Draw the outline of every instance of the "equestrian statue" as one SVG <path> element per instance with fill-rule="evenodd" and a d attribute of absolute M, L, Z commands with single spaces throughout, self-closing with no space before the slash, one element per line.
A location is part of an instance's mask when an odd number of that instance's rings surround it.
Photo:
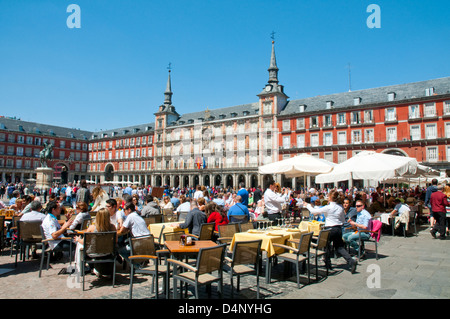
<path fill-rule="evenodd" d="M 53 152 L 53 145 L 50 143 L 44 143 L 44 149 L 40 151 L 40 159 L 41 167 L 48 167 L 47 162 L 53 158 L 52 154 Z"/>

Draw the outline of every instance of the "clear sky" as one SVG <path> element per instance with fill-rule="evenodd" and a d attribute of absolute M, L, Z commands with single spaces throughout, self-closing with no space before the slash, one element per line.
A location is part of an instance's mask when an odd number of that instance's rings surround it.
<path fill-rule="evenodd" d="M 420 81 L 450 76 L 450 1 L 383 0 L 325 0 L 321 1 L 279 0 L 69 0 L 0 0 L 0 115 L 17 117 L 23 120 L 93 131 L 154 122 L 154 113 L 163 102 L 169 61 L 172 65 L 173 104 L 179 114 L 255 102 L 267 81 L 271 46 L 270 32 L 275 31 L 276 50 L 280 81 L 291 100 L 349 91 L 349 62 L 351 66 L 351 89 L 355 90 Z M 77 4 L 80 9 L 80 28 L 69 28 L 66 21 L 73 11 L 67 12 L 69 4 Z M 374 12 L 366 12 L 370 3 L 379 5 L 380 28 L 368 28 L 367 20 Z"/>

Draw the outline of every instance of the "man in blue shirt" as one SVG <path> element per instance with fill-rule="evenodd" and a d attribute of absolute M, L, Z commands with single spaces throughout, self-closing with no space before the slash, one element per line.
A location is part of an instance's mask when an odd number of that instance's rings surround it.
<path fill-rule="evenodd" d="M 349 222 L 352 227 L 358 230 L 368 230 L 371 217 L 370 213 L 366 210 L 363 201 L 358 200 L 355 205 L 357 213 L 356 217 L 356 221 L 349 220 Z M 370 238 L 370 234 L 366 232 L 359 232 L 348 232 L 343 234 L 343 240 L 347 243 L 358 252 L 359 250 L 359 236 L 361 235 L 361 240 L 367 240 Z"/>
<path fill-rule="evenodd" d="M 237 194 L 239 196 L 241 196 L 242 200 L 242 204 L 246 206 L 247 208 L 248 204 L 249 194 L 247 190 L 244 187 L 245 185 L 242 181 L 239 185 L 240 189 Z"/>
<path fill-rule="evenodd" d="M 132 190 L 131 185 L 129 185 L 124 189 L 123 193 L 126 194 L 130 195 L 131 197 L 132 193 Z"/>
<path fill-rule="evenodd" d="M 235 204 L 229 208 L 227 215 L 228 218 L 230 223 L 237 222 L 237 223 L 241 222 L 248 222 L 250 219 L 250 215 L 247 206 L 243 205 L 241 196 L 236 196 L 235 200 L 237 204 Z"/>

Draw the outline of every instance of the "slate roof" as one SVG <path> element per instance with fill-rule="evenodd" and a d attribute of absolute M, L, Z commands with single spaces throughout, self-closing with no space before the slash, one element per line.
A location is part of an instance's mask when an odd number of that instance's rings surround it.
<path fill-rule="evenodd" d="M 327 110 L 327 101 L 333 101 L 333 109 L 349 107 L 353 107 L 355 98 L 360 98 L 360 105 L 371 105 L 379 103 L 388 103 L 388 93 L 395 93 L 395 101 L 408 100 L 408 99 L 421 98 L 426 96 L 426 89 L 430 88 L 434 88 L 434 93 L 438 95 L 450 93 L 450 77 L 436 79 L 418 82 L 367 89 L 341 93 L 306 98 L 289 101 L 284 109 L 280 112 L 280 116 L 300 114 L 300 106 L 305 105 L 304 112 L 313 112 Z"/>
<path fill-rule="evenodd" d="M 155 123 L 154 122 L 150 123 L 143 124 L 130 126 L 121 128 L 117 128 L 108 130 L 104 130 L 91 133 L 90 139 L 100 139 L 107 136 L 108 138 L 113 137 L 118 137 L 128 135 L 142 134 L 148 131 L 153 131 L 155 127 Z"/>
<path fill-rule="evenodd" d="M 202 111 L 183 114 L 180 117 L 174 124 L 170 123 L 168 124 L 177 125 L 189 124 L 191 119 L 192 123 L 201 119 L 205 121 L 212 120 L 230 119 L 236 117 L 241 117 L 245 116 L 258 115 L 259 105 L 258 101 L 257 103 L 252 103 L 235 106 L 216 109 L 208 109 L 208 113 L 206 110 Z"/>
<path fill-rule="evenodd" d="M 70 138 L 78 139 L 83 140 L 88 140 L 91 136 L 93 132 L 81 130 L 73 128 L 68 128 L 57 126 L 25 121 L 19 119 L 15 119 L 6 117 L 0 117 L 0 130 L 5 130 L 19 133 L 21 132 L 23 133 L 34 134 L 51 137 Z"/>

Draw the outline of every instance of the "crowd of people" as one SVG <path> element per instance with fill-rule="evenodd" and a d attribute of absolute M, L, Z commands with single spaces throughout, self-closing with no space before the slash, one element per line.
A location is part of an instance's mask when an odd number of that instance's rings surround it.
<path fill-rule="evenodd" d="M 24 220 L 41 220 L 46 238 L 54 239 L 51 244 L 54 251 L 59 252 L 67 249 L 68 241 L 60 239 L 66 231 L 73 231 L 81 228 L 84 222 L 90 220 L 94 211 L 96 216 L 96 223 L 87 228 L 86 232 L 105 231 L 117 231 L 120 254 L 125 260 L 129 254 L 129 248 L 120 238 L 129 233 L 135 237 L 151 234 L 142 217 L 159 214 L 166 210 L 172 211 L 181 228 L 187 228 L 190 234 L 199 236 L 202 223 L 215 223 L 215 231 L 218 226 L 234 222 L 260 222 L 269 221 L 276 225 L 279 220 L 287 217 L 295 219 L 301 216 L 302 209 L 307 209 L 311 214 L 310 220 L 322 221 L 331 232 L 330 240 L 336 250 L 347 262 L 352 274 L 356 268 L 356 262 L 343 247 L 345 242 L 355 249 L 359 249 L 354 231 L 348 231 L 352 228 L 364 229 L 369 227 L 369 222 L 376 213 L 401 214 L 406 209 L 417 204 L 430 209 L 431 234 L 434 238 L 439 232 L 441 240 L 447 234 L 445 208 L 450 205 L 445 199 L 450 195 L 450 187 L 440 187 L 435 180 L 430 187 L 400 188 L 396 187 L 360 189 L 355 188 L 345 189 L 339 188 L 327 189 L 303 188 L 299 190 L 283 187 L 272 179 L 265 190 L 260 187 L 248 188 L 244 183 L 240 183 L 237 189 L 201 186 L 183 188 L 163 187 L 162 196 L 153 196 L 152 186 L 140 187 L 131 184 L 124 187 L 89 185 L 83 180 L 77 183 L 56 184 L 50 189 L 43 192 L 27 184 L 0 184 L 0 208 L 10 208 Z M 75 236 L 74 241 L 77 245 L 76 261 L 78 260 L 83 238 Z M 109 274 L 106 269 L 93 269 L 99 274 Z M 57 222 L 61 215 L 65 215 L 65 223 Z M 10 239 L 14 238 L 14 233 L 9 230 L 8 235 Z"/>

